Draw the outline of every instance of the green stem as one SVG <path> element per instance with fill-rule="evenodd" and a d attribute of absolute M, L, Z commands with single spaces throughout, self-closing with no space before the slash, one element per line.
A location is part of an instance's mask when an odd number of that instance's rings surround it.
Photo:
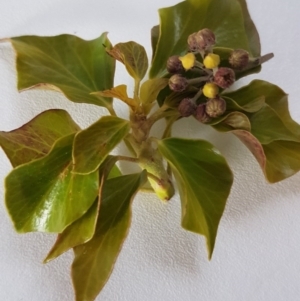
<path fill-rule="evenodd" d="M 139 163 L 139 159 L 137 158 L 136 158 L 125 156 L 118 155 L 117 157 L 116 155 L 117 159 L 118 160 L 127 161 L 135 163 Z"/>
<path fill-rule="evenodd" d="M 140 83 L 140 80 L 136 79 L 135 78 L 134 93 L 134 98 L 137 102 L 139 98 Z"/>
<path fill-rule="evenodd" d="M 109 112 L 112 116 L 116 116 L 117 118 L 117 115 L 112 105 L 108 106 L 107 108 Z"/>

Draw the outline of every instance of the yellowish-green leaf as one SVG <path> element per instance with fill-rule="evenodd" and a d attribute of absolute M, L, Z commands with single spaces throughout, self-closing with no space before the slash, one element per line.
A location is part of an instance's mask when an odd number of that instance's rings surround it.
<path fill-rule="evenodd" d="M 79 126 L 75 123 L 66 111 L 57 109 L 51 109 L 40 114 L 19 128 L 8 132 L 0 131 L 0 144 L 10 161 L 13 167 L 26 163 L 44 156 L 48 153 L 55 142 L 59 139 L 65 136 L 80 130 Z"/>
<path fill-rule="evenodd" d="M 6 205 L 15 227 L 17 231 L 21 233 L 34 231 L 49 232 L 62 232 L 65 228 L 83 215 L 92 205 L 98 193 L 98 171 L 87 175 L 81 175 L 72 173 L 72 146 L 74 138 L 74 133 L 60 139 L 55 143 L 52 149 L 46 156 L 26 164 L 20 166 L 15 169 L 7 176 L 5 184 L 6 188 Z"/>
<path fill-rule="evenodd" d="M 110 49 L 111 45 L 105 32 L 99 38 L 89 41 L 67 34 L 51 37 L 25 36 L 10 39 L 16 51 L 17 55 L 18 89 L 21 90 L 37 87 L 44 87 L 49 88 L 54 87 L 54 89 L 63 92 L 68 99 L 75 102 L 93 104 L 110 108 L 111 106 L 111 99 L 89 94 L 94 91 L 101 91 L 113 87 L 113 82 L 115 66 L 115 61 L 106 53 L 105 48 Z"/>
<path fill-rule="evenodd" d="M 94 92 L 90 94 L 95 95 L 97 95 L 103 97 L 109 97 L 116 98 L 123 101 L 124 102 L 133 109 L 135 109 L 138 105 L 136 101 L 132 98 L 129 98 L 127 92 L 127 86 L 125 85 L 120 85 L 118 86 L 113 88 L 109 90 Z"/>
<path fill-rule="evenodd" d="M 231 131 L 232 130 L 239 129 L 249 131 L 251 131 L 251 126 L 250 122 L 248 118 L 245 114 L 238 112 L 231 112 L 220 120 L 215 124 L 213 124 L 213 127 L 217 130 L 223 132 Z"/>
<path fill-rule="evenodd" d="M 149 113 L 160 91 L 167 86 L 168 82 L 168 78 L 159 78 L 155 79 L 151 79 L 146 81 L 141 85 L 140 93 L 140 97 L 142 104 L 145 115 Z"/>
<path fill-rule="evenodd" d="M 114 116 L 104 116 L 96 122 L 86 129 L 78 133 L 75 138 L 74 143 L 73 155 L 74 169 L 74 173 L 87 174 L 93 172 L 100 166 L 107 156 L 128 133 L 130 128 L 128 121 Z"/>
<path fill-rule="evenodd" d="M 167 138 L 158 142 L 158 149 L 170 165 L 178 185 L 181 200 L 182 212 L 182 226 L 187 230 L 204 235 L 206 238 L 209 257 L 211 257 L 213 251 L 219 223 L 225 207 L 226 201 L 230 192 L 233 179 L 232 173 L 225 160 L 213 146 L 209 142 L 202 140 L 193 140 L 174 138 Z"/>
<path fill-rule="evenodd" d="M 143 46 L 135 42 L 131 41 L 129 42 L 116 44 L 112 49 L 108 49 L 107 51 L 111 56 L 125 65 L 127 71 L 135 80 L 139 81 L 143 79 L 147 71 L 148 67 L 148 60 L 146 52 Z"/>
<path fill-rule="evenodd" d="M 74 248 L 75 258 L 72 267 L 72 276 L 76 297 L 76 301 L 93 301 L 102 289 L 107 281 L 110 275 L 129 230 L 131 219 L 131 204 L 134 197 L 137 192 L 147 180 L 147 174 L 144 170 L 142 173 L 138 174 L 127 175 L 111 179 L 105 182 L 102 197 L 99 216 L 94 237 L 88 242 Z"/>

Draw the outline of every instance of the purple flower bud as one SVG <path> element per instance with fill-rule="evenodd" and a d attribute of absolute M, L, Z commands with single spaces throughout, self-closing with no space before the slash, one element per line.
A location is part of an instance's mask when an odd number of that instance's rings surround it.
<path fill-rule="evenodd" d="M 207 50 L 215 44 L 215 37 L 214 33 L 210 30 L 206 28 L 192 34 L 188 37 L 188 41 L 189 49 L 192 51 L 203 51 Z"/>
<path fill-rule="evenodd" d="M 178 107 L 178 110 L 181 116 L 184 117 L 188 117 L 194 114 L 196 110 L 196 104 L 190 99 L 192 98 L 184 98 L 180 103 Z"/>
<path fill-rule="evenodd" d="M 211 120 L 210 116 L 206 113 L 206 105 L 207 104 L 203 103 L 197 106 L 197 107 L 194 115 L 197 120 L 202 123 L 206 123 L 210 121 Z"/>
<path fill-rule="evenodd" d="M 175 55 L 170 57 L 169 58 L 167 62 L 167 71 L 172 74 L 181 73 L 184 71 L 181 60 L 180 61 L 179 56 Z"/>
<path fill-rule="evenodd" d="M 222 67 L 218 69 L 214 76 L 214 83 L 218 85 L 220 87 L 224 89 L 230 87 L 235 81 L 235 74 L 233 70 L 229 68 Z"/>
<path fill-rule="evenodd" d="M 171 77 L 169 80 L 169 85 L 170 89 L 176 92 L 180 92 L 184 91 L 187 87 L 188 86 L 188 82 L 186 78 L 179 74 L 176 74 L 172 76 Z"/>
<path fill-rule="evenodd" d="M 226 101 L 222 98 L 212 98 L 207 101 L 205 110 L 208 115 L 213 118 L 220 116 L 226 111 Z"/>
<path fill-rule="evenodd" d="M 246 51 L 242 49 L 237 49 L 232 52 L 229 58 L 229 62 L 233 68 L 237 69 L 238 70 L 242 70 L 248 65 L 249 59 L 249 53 Z"/>

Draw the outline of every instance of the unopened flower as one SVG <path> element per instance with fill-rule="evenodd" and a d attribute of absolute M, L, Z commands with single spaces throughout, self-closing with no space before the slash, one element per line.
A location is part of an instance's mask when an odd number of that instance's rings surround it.
<path fill-rule="evenodd" d="M 194 114 L 197 106 L 191 98 L 184 98 L 180 103 L 178 107 L 178 110 L 181 116 L 184 117 L 188 117 Z"/>
<path fill-rule="evenodd" d="M 214 76 L 214 82 L 220 87 L 224 89 L 229 87 L 234 83 L 235 79 L 235 75 L 234 71 L 230 68 L 220 67 Z"/>
<path fill-rule="evenodd" d="M 181 60 L 182 65 L 185 70 L 188 70 L 194 67 L 196 59 L 195 55 L 193 53 L 189 53 L 184 56 L 180 57 L 179 58 L 180 62 Z"/>
<path fill-rule="evenodd" d="M 214 33 L 210 30 L 206 28 L 192 34 L 188 37 L 188 41 L 189 49 L 192 51 L 203 51 L 207 50 L 212 47 L 215 43 L 215 37 Z"/>
<path fill-rule="evenodd" d="M 248 65 L 249 59 L 249 53 L 245 50 L 241 49 L 237 49 L 232 52 L 229 58 L 229 62 L 233 68 L 234 68 L 238 70 L 242 70 Z"/>
<path fill-rule="evenodd" d="M 203 103 L 197 106 L 197 107 L 194 115 L 197 120 L 202 123 L 206 123 L 210 121 L 211 120 L 210 116 L 206 113 L 206 105 L 207 104 Z"/>
<path fill-rule="evenodd" d="M 222 115 L 226 110 L 226 103 L 224 99 L 219 97 L 217 98 L 213 98 L 208 100 L 206 104 L 206 109 L 205 107 L 206 112 L 209 116 L 214 118 Z"/>
<path fill-rule="evenodd" d="M 206 96 L 208 98 L 212 98 L 216 97 L 217 93 L 218 95 L 219 90 L 218 86 L 216 84 L 212 83 L 206 83 L 203 88 L 203 92 L 204 96 Z"/>
<path fill-rule="evenodd" d="M 187 87 L 188 86 L 188 82 L 186 78 L 179 74 L 174 74 L 176 75 L 171 76 L 169 80 L 169 85 L 170 89 L 176 92 L 180 92 L 184 91 Z"/>
<path fill-rule="evenodd" d="M 217 68 L 220 63 L 220 56 L 216 54 L 210 53 L 206 55 L 203 61 L 203 63 L 205 67 L 205 68 L 212 69 Z"/>
<path fill-rule="evenodd" d="M 180 61 L 179 56 L 175 55 L 170 57 L 169 58 L 167 62 L 167 71 L 172 74 L 180 73 L 184 71 L 181 60 Z"/>

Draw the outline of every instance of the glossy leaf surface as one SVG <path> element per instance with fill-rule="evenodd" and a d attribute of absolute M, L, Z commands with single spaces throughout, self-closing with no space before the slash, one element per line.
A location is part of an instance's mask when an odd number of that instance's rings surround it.
<path fill-rule="evenodd" d="M 135 79 L 139 81 L 143 79 L 147 71 L 148 67 L 148 60 L 146 52 L 143 46 L 135 42 L 131 41 L 129 42 L 116 44 L 111 50 L 108 50 L 108 53 L 117 60 L 124 64 L 129 74 Z"/>
<path fill-rule="evenodd" d="M 6 178 L 6 205 L 15 227 L 17 231 L 22 233 L 34 231 L 49 232 L 62 232 L 65 228 L 83 215 L 92 205 L 98 193 L 98 171 L 87 175 L 81 175 L 72 173 L 72 146 L 74 134 L 62 138 L 55 143 L 49 154 L 42 158 L 20 166 L 13 170 Z"/>
<path fill-rule="evenodd" d="M 208 28 L 214 31 L 216 36 L 217 46 L 225 47 L 234 49 L 241 48 L 246 50 L 255 55 L 260 52 L 260 47 L 257 32 L 252 28 L 255 28 L 249 16 L 244 0 L 240 1 L 236 0 L 225 0 L 221 1 L 217 0 L 187 0 L 171 7 L 165 8 L 159 10 L 160 20 L 160 35 L 157 43 L 150 73 L 150 78 L 161 77 L 166 74 L 166 63 L 168 58 L 173 55 L 182 55 L 187 49 L 187 41 L 188 35 L 203 28 Z M 256 42 L 250 47 L 249 41 Z M 243 10 L 242 8 L 240 3 L 243 3 Z"/>
<path fill-rule="evenodd" d="M 83 174 L 87 174 L 96 170 L 115 146 L 128 134 L 130 128 L 127 120 L 112 116 L 104 116 L 96 122 L 86 129 L 78 133 L 75 137 L 73 154 L 74 168 L 74 172 Z"/>
<path fill-rule="evenodd" d="M 44 263 L 51 261 L 70 249 L 76 246 L 84 243 L 90 240 L 94 235 L 101 202 L 102 189 L 105 182 L 107 178 L 112 178 L 117 177 L 122 175 L 120 171 L 116 165 L 115 166 L 116 159 L 115 157 L 109 156 L 101 166 L 99 172 L 100 176 L 99 195 L 90 208 L 84 215 L 66 228 L 62 233 L 58 235 L 57 240 L 45 259 Z"/>
<path fill-rule="evenodd" d="M 147 180 L 146 172 L 144 171 L 140 174 L 127 175 L 111 179 L 106 182 L 103 189 L 102 200 L 100 208 L 100 212 L 94 237 L 87 243 L 74 248 L 75 258 L 72 267 L 72 277 L 76 295 L 76 301 L 93 301 L 99 293 L 107 281 L 111 273 L 121 248 L 129 230 L 131 219 L 131 203 L 135 195 Z"/>
<path fill-rule="evenodd" d="M 66 111 L 57 109 L 51 109 L 40 114 L 19 128 L 8 132 L 0 131 L 0 144 L 10 161 L 13 167 L 26 163 L 44 156 L 48 153 L 55 142 L 60 138 L 80 130 L 79 126 L 75 123 Z"/>
<path fill-rule="evenodd" d="M 105 47 L 110 49 L 111 45 L 105 32 L 99 38 L 90 41 L 86 41 L 74 36 L 66 34 L 52 37 L 24 36 L 11 39 L 12 44 L 16 51 L 17 55 L 18 89 L 22 90 L 41 86 L 47 88 L 58 90 L 64 93 L 67 98 L 72 101 L 82 103 L 88 103 L 106 107 L 111 107 L 111 99 L 90 95 L 91 92 L 105 90 L 113 87 L 113 81 L 115 66 L 115 61 L 106 53 Z"/>
<path fill-rule="evenodd" d="M 196 233 L 203 234 L 206 238 L 209 256 L 210 258 L 213 251 L 219 223 L 225 207 L 226 201 L 230 192 L 233 179 L 232 173 L 225 160 L 214 148 L 211 144 L 203 140 L 193 140 L 174 138 L 169 138 L 159 141 L 158 148 L 161 153 L 170 165 L 178 184 L 181 201 L 182 211 L 182 224 L 183 228 Z"/>

